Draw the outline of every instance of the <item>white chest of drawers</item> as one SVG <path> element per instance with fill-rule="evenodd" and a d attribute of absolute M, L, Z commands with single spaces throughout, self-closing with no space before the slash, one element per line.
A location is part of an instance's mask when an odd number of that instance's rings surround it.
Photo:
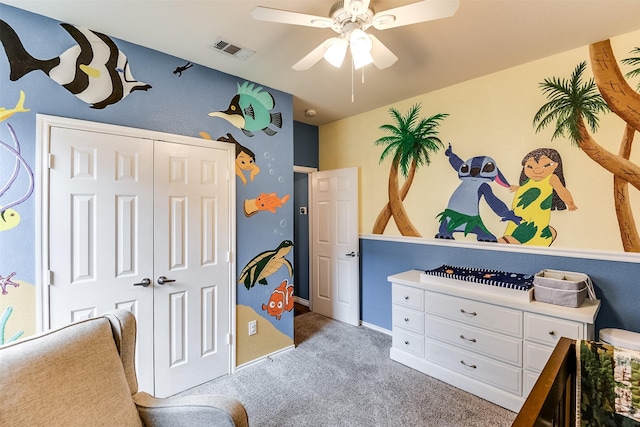
<path fill-rule="evenodd" d="M 421 271 L 412 270 L 387 277 L 392 285 L 392 346 L 390 353 L 392 359 L 516 412 L 519 410 L 560 337 L 564 336 L 575 339 L 593 339 L 595 318 L 601 302 L 588 300 L 579 308 L 570 308 L 513 297 L 513 290 L 502 295 L 494 289 L 487 293 L 487 285 L 429 276 L 421 282 Z"/>

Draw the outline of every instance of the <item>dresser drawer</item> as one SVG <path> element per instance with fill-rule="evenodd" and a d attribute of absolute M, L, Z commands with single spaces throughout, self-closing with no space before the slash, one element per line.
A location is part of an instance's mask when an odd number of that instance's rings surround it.
<path fill-rule="evenodd" d="M 432 292 L 425 292 L 425 311 L 429 313 L 437 315 L 468 324 L 481 328 L 486 329 L 520 338 L 522 337 L 523 314 L 522 311 L 466 299 L 441 294 Z"/>
<path fill-rule="evenodd" d="M 403 328 L 420 335 L 424 335 L 424 316 L 423 312 L 408 308 L 395 304 L 392 307 L 392 316 L 393 328 L 398 327 Z"/>
<path fill-rule="evenodd" d="M 522 366 L 522 340 L 520 339 L 494 333 L 463 324 L 451 321 L 435 316 L 426 314 L 425 317 L 425 330 L 427 336 L 456 346 L 465 350 L 482 354 L 487 356 L 519 367 Z"/>
<path fill-rule="evenodd" d="M 526 398 L 529 394 L 534 386 L 540 374 L 540 373 L 525 370 L 523 373 L 524 391 L 523 396 Z"/>
<path fill-rule="evenodd" d="M 537 372 L 541 372 L 548 360 L 553 350 L 553 347 L 537 344 L 532 342 L 524 341 L 524 368 Z"/>
<path fill-rule="evenodd" d="M 397 349 L 410 353 L 420 358 L 424 357 L 424 337 L 406 331 L 400 330 L 394 330 L 392 337 L 392 346 Z"/>
<path fill-rule="evenodd" d="M 494 386 L 519 396 L 522 394 L 522 370 L 518 368 L 460 349 L 426 338 L 425 341 L 425 358 L 435 363 L 483 382 Z"/>
<path fill-rule="evenodd" d="M 421 311 L 424 311 L 424 291 L 420 289 L 408 286 L 401 285 L 394 283 L 392 285 L 392 300 L 394 304 L 402 305 L 408 307 Z"/>
<path fill-rule="evenodd" d="M 554 347 L 561 336 L 573 339 L 581 339 L 583 336 L 583 323 L 535 314 L 530 313 L 526 313 L 525 318 L 525 339 L 534 341 Z"/>

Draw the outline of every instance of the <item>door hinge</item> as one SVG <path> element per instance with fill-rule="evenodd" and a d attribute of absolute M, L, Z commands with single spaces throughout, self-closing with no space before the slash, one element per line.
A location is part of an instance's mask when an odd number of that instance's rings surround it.
<path fill-rule="evenodd" d="M 53 276 L 54 276 L 52 271 L 51 270 L 47 270 L 46 279 L 47 282 L 47 286 L 52 286 L 53 284 Z"/>
<path fill-rule="evenodd" d="M 226 253 L 226 262 L 228 263 L 232 261 L 231 253 L 232 252 L 228 251 Z"/>
<path fill-rule="evenodd" d="M 54 167 L 54 162 L 55 156 L 51 153 L 49 153 L 48 158 L 48 168 L 51 169 Z"/>
<path fill-rule="evenodd" d="M 233 335 L 231 334 L 227 334 L 227 344 L 232 345 L 233 343 Z"/>

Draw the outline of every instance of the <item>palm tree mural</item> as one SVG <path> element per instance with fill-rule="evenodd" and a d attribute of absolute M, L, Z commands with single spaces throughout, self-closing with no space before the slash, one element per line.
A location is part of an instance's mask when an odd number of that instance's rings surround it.
<path fill-rule="evenodd" d="M 392 215 L 400 233 L 404 236 L 422 237 L 410 220 L 402 204 L 414 179 L 417 169 L 424 165 L 429 165 L 431 161 L 431 154 L 436 152 L 443 147 L 443 142 L 437 137 L 439 124 L 449 114 L 440 113 L 427 118 L 419 118 L 421 104 L 414 104 L 404 117 L 396 108 L 390 108 L 389 112 L 394 120 L 394 124 L 384 124 L 378 128 L 389 134 L 374 141 L 375 145 L 387 145 L 380 156 L 380 162 L 392 155 L 392 163 L 390 169 L 388 183 L 388 201 L 382 209 L 374 224 L 372 233 L 382 235 Z M 399 172 L 405 179 L 401 189 L 399 185 Z"/>
<path fill-rule="evenodd" d="M 623 248 L 628 252 L 640 252 L 640 239 L 629 200 L 628 183 L 640 191 L 640 167 L 629 160 L 635 131 L 640 131 L 640 95 L 630 87 L 621 72 L 614 55 L 609 40 L 595 43 L 589 47 L 593 78 L 583 83 L 583 74 L 587 65 L 585 61 L 576 67 L 569 80 L 556 78 L 547 78 L 539 85 L 549 101 L 535 114 L 534 123 L 537 132 L 555 122 L 555 130 L 551 139 L 566 137 L 594 161 L 614 175 L 614 197 Z M 598 113 L 613 112 L 627 124 L 621 140 L 619 154 L 611 153 L 594 140 L 589 131 L 594 134 L 599 126 Z M 640 59 L 630 58 L 627 63 L 640 63 Z"/>

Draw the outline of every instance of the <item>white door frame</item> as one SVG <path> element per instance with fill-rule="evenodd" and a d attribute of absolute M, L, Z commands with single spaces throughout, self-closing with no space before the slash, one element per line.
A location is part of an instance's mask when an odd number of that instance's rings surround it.
<path fill-rule="evenodd" d="M 310 311 L 313 311 L 312 290 L 312 271 L 313 249 L 313 229 L 312 225 L 313 215 L 313 209 L 309 209 L 313 204 L 313 199 L 311 178 L 311 174 L 318 171 L 318 169 L 313 167 L 295 166 L 294 164 L 294 173 L 302 173 L 307 175 L 308 179 L 308 200 L 307 204 L 308 208 L 309 236 L 309 245 L 308 249 L 309 255 L 309 274 L 307 278 L 309 297 L 308 301 Z"/>
<path fill-rule="evenodd" d="M 49 247 L 49 174 L 50 131 L 52 127 L 59 127 L 76 129 L 94 132 L 107 133 L 133 137 L 207 147 L 211 147 L 212 143 L 223 144 L 218 142 L 180 135 L 148 130 L 68 118 L 36 114 L 36 145 L 40 145 L 36 149 L 36 196 L 35 200 L 36 216 L 36 331 L 41 332 L 49 329 L 49 285 L 51 281 L 48 255 Z M 230 232 L 230 283 L 229 330 L 225 332 L 234 338 L 236 330 L 236 268 L 235 264 L 236 242 L 236 201 L 235 180 L 230 176 L 228 181 L 230 186 Z M 229 339 L 229 373 L 235 373 L 236 348 L 235 339 Z M 235 167 L 235 150 L 230 143 L 228 147 L 221 145 L 229 150 L 229 171 L 233 171 Z"/>

